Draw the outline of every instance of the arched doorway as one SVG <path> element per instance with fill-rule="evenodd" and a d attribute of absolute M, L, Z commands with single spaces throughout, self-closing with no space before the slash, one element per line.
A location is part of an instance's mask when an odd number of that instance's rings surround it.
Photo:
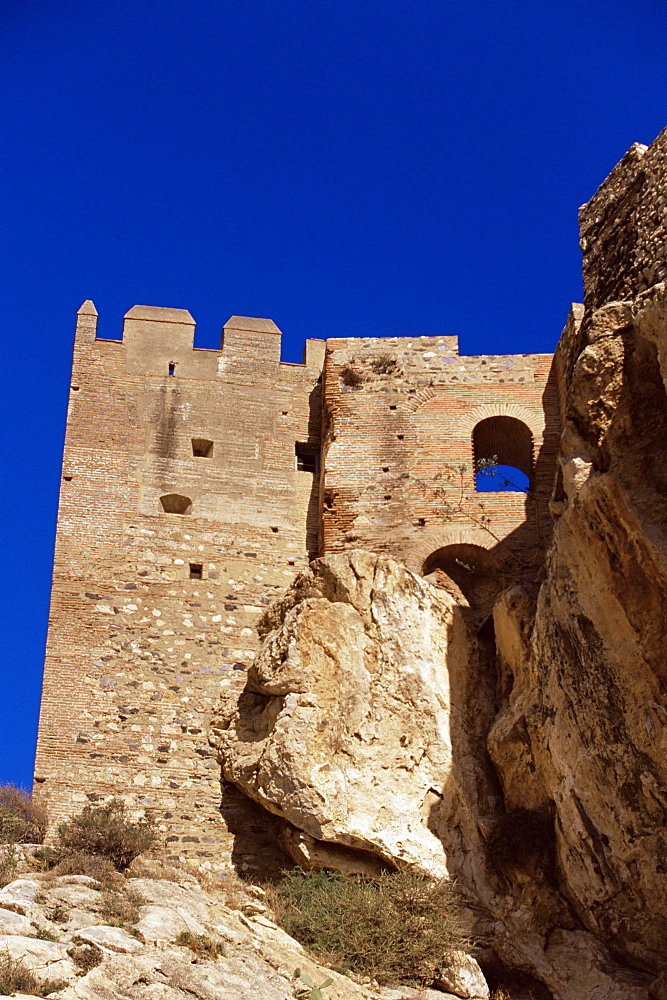
<path fill-rule="evenodd" d="M 523 421 L 511 416 L 492 416 L 481 421 L 473 428 L 472 445 L 476 488 L 476 492 L 516 492 L 527 493 L 530 489 L 530 480 L 533 469 L 533 438 L 530 429 Z"/>
<path fill-rule="evenodd" d="M 471 543 L 459 543 L 445 546 L 436 550 L 425 560 L 422 572 L 426 576 L 438 570 L 444 572 L 457 586 L 470 605 L 481 612 L 485 613 L 490 611 L 496 598 L 503 586 L 501 567 L 496 557 L 485 548 Z"/>

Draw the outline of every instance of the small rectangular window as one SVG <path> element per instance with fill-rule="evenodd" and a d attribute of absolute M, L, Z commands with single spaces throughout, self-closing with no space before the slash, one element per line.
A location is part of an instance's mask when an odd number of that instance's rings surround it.
<path fill-rule="evenodd" d="M 171 377 L 175 375 L 175 363 L 171 362 L 168 367 L 168 373 Z"/>
<path fill-rule="evenodd" d="M 203 578 L 203 564 L 189 564 L 189 571 L 190 579 L 199 580 Z"/>
<path fill-rule="evenodd" d="M 297 470 L 304 471 L 316 474 L 319 469 L 319 449 L 314 445 L 300 442 L 296 442 L 295 446 L 296 466 Z"/>
<path fill-rule="evenodd" d="M 194 438 L 196 439 L 191 439 L 193 456 L 197 457 L 208 458 L 212 457 L 213 453 L 213 441 L 206 439 Z"/>

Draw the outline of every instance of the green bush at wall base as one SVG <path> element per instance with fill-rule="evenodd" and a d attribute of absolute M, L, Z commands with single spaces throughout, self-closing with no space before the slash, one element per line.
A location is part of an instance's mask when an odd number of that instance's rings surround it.
<path fill-rule="evenodd" d="M 101 856 L 110 860 L 118 870 L 125 870 L 139 854 L 153 846 L 156 840 L 156 833 L 152 821 L 147 818 L 134 823 L 126 816 L 124 802 L 113 798 L 109 803 L 102 806 L 86 806 L 79 815 L 58 826 L 58 846 L 63 855 L 82 853 Z"/>

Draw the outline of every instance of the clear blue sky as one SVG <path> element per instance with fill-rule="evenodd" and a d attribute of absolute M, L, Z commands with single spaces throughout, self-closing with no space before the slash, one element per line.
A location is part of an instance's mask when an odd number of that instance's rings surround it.
<path fill-rule="evenodd" d="M 667 5 L 664 0 L 0 0 L 0 189 L 3 451 L 2 629 L 0 636 L 0 779 L 30 784 L 42 665 L 74 316 L 83 299 L 92 298 L 100 313 L 100 335 L 119 336 L 123 314 L 135 303 L 185 307 L 197 318 L 199 346 L 217 346 L 222 323 L 233 313 L 273 317 L 284 332 L 284 358 L 297 361 L 306 336 L 459 334 L 463 353 L 551 351 L 572 301 L 581 297 L 576 213 L 633 141 L 650 142 L 667 123 Z"/>

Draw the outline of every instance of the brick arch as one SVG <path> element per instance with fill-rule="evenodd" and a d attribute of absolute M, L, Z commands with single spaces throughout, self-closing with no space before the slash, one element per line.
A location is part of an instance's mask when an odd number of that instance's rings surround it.
<path fill-rule="evenodd" d="M 421 574 L 423 566 L 429 556 L 437 550 L 453 544 L 471 544 L 486 549 L 491 549 L 495 547 L 497 542 L 487 531 L 474 525 L 464 525 L 457 523 L 443 523 L 420 529 L 418 534 L 403 546 L 399 556 L 413 573 Z"/>
<path fill-rule="evenodd" d="M 481 405 L 472 410 L 462 413 L 455 422 L 456 429 L 467 436 L 471 436 L 475 426 L 484 419 L 496 416 L 507 416 L 516 418 L 526 424 L 532 433 L 534 441 L 542 438 L 544 432 L 545 420 L 543 413 L 515 403 L 492 403 Z"/>

